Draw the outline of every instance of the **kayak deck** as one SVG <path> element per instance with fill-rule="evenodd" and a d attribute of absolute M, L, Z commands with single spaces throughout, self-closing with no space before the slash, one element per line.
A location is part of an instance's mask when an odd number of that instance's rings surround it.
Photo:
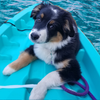
<path fill-rule="evenodd" d="M 37 5 L 32 5 L 34 6 L 31 6 L 19 13 L 11 19 L 7 21 L 8 23 L 3 24 L 0 28 L 0 85 L 6 86 L 7 85 L 17 85 L 32 84 L 36 84 L 46 75 L 50 72 L 55 70 L 55 67 L 51 65 L 49 65 L 40 60 L 37 60 L 33 62 L 27 66 L 9 76 L 4 76 L 2 73 L 3 70 L 6 66 L 7 65 L 18 58 L 19 54 L 30 45 L 33 44 L 28 38 L 28 34 L 29 34 L 31 30 L 20 31 L 16 29 L 24 30 L 25 29 L 32 29 L 33 25 L 34 25 L 34 21 L 30 16 L 32 9 Z M 85 78 L 87 81 L 89 85 L 89 89 L 97 99 L 100 99 L 99 91 L 100 91 L 100 67 L 99 68 L 100 65 L 99 60 L 100 62 L 100 57 L 99 55 L 92 45 L 82 32 L 78 29 L 80 35 L 80 39 L 81 43 L 80 49 L 76 57 L 81 67 L 82 74 Z M 21 88 L 17 88 L 19 89 L 0 89 L 0 99 L 18 99 L 27 100 L 29 97 L 31 90 L 32 89 Z M 68 93 L 61 89 L 52 89 L 48 90 L 45 100 L 48 99 L 62 99 L 85 100 L 90 100 L 92 99 L 88 96 L 90 95 L 82 96 L 75 96 Z M 77 92 L 83 92 L 83 89 L 76 85 L 73 86 L 66 84 L 66 87 L 76 91 Z M 84 83 L 80 80 L 78 81 L 84 85 Z M 9 24 L 11 23 L 15 25 L 13 25 Z"/>

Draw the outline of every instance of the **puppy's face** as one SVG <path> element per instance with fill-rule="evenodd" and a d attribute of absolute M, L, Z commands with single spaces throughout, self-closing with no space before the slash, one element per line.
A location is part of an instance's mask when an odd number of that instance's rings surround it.
<path fill-rule="evenodd" d="M 68 37 L 68 36 L 73 37 L 75 32 L 77 31 L 77 27 L 74 20 L 73 19 L 70 13 L 66 11 L 59 7 L 53 5 L 47 4 L 45 4 L 41 3 L 40 5 L 36 6 L 33 10 L 31 14 L 31 18 L 32 16 L 34 20 L 35 18 L 35 23 L 33 28 L 29 35 L 29 39 L 34 42 L 37 43 L 55 42 L 59 42 L 62 41 Z"/>

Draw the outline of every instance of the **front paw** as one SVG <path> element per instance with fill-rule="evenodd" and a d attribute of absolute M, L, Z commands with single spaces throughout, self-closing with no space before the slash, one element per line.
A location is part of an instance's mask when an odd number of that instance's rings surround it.
<path fill-rule="evenodd" d="M 3 73 L 5 75 L 10 75 L 16 71 L 17 70 L 15 70 L 8 65 L 4 68 Z"/>
<path fill-rule="evenodd" d="M 45 85 L 43 84 L 37 84 L 39 85 L 35 86 L 31 92 L 31 94 L 29 98 L 29 100 L 43 100 L 47 91 L 47 89 Z"/>

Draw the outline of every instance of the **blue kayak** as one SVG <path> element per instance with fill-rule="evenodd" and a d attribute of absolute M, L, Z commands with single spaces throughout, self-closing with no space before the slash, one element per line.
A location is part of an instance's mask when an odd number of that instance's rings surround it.
<path fill-rule="evenodd" d="M 0 27 L 0 86 L 19 85 L 23 85 L 32 84 L 36 85 L 40 80 L 50 72 L 55 70 L 55 67 L 51 65 L 49 65 L 44 62 L 40 60 L 37 60 L 33 62 L 26 67 L 25 67 L 9 76 L 4 76 L 2 73 L 3 69 L 10 63 L 17 59 L 21 52 L 31 45 L 32 44 L 33 44 L 28 38 L 28 36 L 30 32 L 33 27 L 34 21 L 32 18 L 30 18 L 31 13 L 32 9 L 38 4 L 35 4 L 25 9 L 16 15 L 11 19 L 9 20 Z M 100 56 L 91 43 L 86 37 L 82 31 L 78 28 L 81 44 L 80 49 L 76 57 L 79 63 L 81 68 L 82 74 L 87 81 L 89 85 L 89 89 L 93 95 L 98 99 L 96 100 L 100 99 Z M 17 100 L 28 100 L 32 87 L 30 88 L 4 88 L 6 89 L 1 88 L 0 91 L 0 100 L 8 100 L 6 99 L 12 100 L 16 99 Z M 70 94 L 66 92 L 62 89 L 59 87 L 49 89 L 45 97 L 45 100 L 87 100 L 91 100 L 90 96 L 88 94 L 84 96 L 77 96 Z M 65 86 L 70 89 L 80 93 L 84 91 L 84 90 L 77 85 L 74 85 L 74 86 L 66 84 Z M 83 81 L 80 78 L 79 82 L 84 85 Z"/>

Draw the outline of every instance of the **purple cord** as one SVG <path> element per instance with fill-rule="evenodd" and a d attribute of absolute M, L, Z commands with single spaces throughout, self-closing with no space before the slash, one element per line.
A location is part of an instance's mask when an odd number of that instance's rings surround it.
<path fill-rule="evenodd" d="M 92 94 L 89 90 L 89 87 L 87 82 L 82 75 L 81 78 L 85 84 L 86 86 L 86 87 L 81 84 L 78 82 L 72 82 L 78 85 L 85 90 L 83 93 L 78 93 L 68 89 L 63 85 L 61 86 L 63 90 L 64 90 L 69 93 L 77 96 L 83 96 L 87 94 L 91 95 L 90 96 L 93 100 L 97 100 Z"/>
<path fill-rule="evenodd" d="M 93 100 L 97 100 L 89 90 L 88 93 Z M 85 90 L 87 88 L 78 82 L 75 83 Z M 84 96 L 84 95 L 83 94 L 83 96 Z"/>
<path fill-rule="evenodd" d="M 87 83 L 83 77 L 81 77 L 84 82 L 86 86 L 86 90 L 82 93 L 78 93 L 68 89 L 63 85 L 61 87 L 66 91 L 69 93 L 73 94 L 77 96 L 82 96 L 87 94 L 89 90 L 89 87 Z M 79 82 L 72 82 L 74 83 L 80 86 L 81 85 L 77 83 Z"/>

